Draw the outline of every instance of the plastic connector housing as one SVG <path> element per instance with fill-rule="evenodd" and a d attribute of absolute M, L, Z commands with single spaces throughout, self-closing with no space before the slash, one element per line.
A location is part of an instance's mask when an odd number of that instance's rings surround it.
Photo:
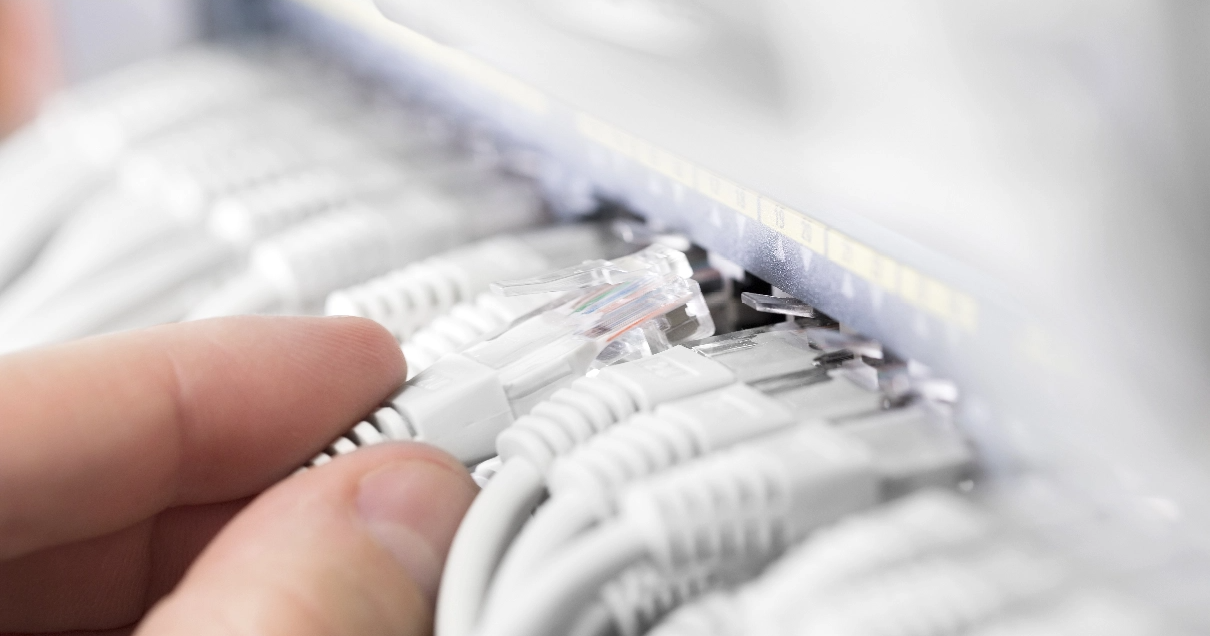
<path fill-rule="evenodd" d="M 722 365 L 683 347 L 675 347 L 649 358 L 624 365 L 620 365 L 602 370 L 600 375 L 619 385 L 626 387 L 641 410 L 650 410 L 654 406 L 726 385 L 736 379 L 734 373 Z"/>
<path fill-rule="evenodd" d="M 369 318 L 383 325 L 401 341 L 407 341 L 414 333 L 457 303 L 467 301 L 488 290 L 489 284 L 496 280 L 529 276 L 535 273 L 564 266 L 587 255 L 591 257 L 611 255 L 621 248 L 595 224 L 575 224 L 534 230 L 490 238 L 456 248 L 428 259 L 330 294 L 326 301 L 325 312 L 330 315 L 353 315 Z M 479 337 L 473 336 L 462 348 L 478 341 Z"/>
<path fill-rule="evenodd" d="M 895 409 L 850 422 L 841 429 L 847 435 L 860 440 L 873 451 L 877 470 L 882 475 L 884 496 L 890 498 L 927 487 L 948 487 L 970 477 L 975 467 L 975 457 L 972 449 L 962 436 L 958 435 L 948 418 L 923 406 Z"/>
<path fill-rule="evenodd" d="M 758 328 L 714 337 L 692 347 L 700 354 L 715 360 L 734 371 L 739 381 L 752 383 L 787 374 L 815 368 L 815 358 L 825 352 L 813 348 L 804 330 L 767 330 Z"/>
<path fill-rule="evenodd" d="M 683 315 L 679 328 L 688 323 L 696 326 L 686 334 L 691 338 L 710 333 L 714 328 L 697 283 L 664 271 L 689 269 L 683 254 L 657 246 L 646 249 L 639 259 L 652 265 L 646 278 L 633 277 L 621 284 L 596 286 L 568 294 L 564 302 L 458 354 L 446 356 L 408 382 L 390 404 L 417 434 L 418 439 L 443 447 L 468 464 L 487 458 L 494 452 L 496 434 L 552 394 L 586 373 L 595 359 L 625 335 L 676 311 Z"/>
<path fill-rule="evenodd" d="M 485 440 L 492 440 L 497 433 L 514 421 L 512 406 L 495 369 L 459 354 L 453 354 L 443 358 L 440 364 L 425 371 L 408 383 L 405 391 L 392 404 L 408 424 L 415 438 L 435 444 L 459 458 L 483 458 L 491 454 L 485 448 Z"/>

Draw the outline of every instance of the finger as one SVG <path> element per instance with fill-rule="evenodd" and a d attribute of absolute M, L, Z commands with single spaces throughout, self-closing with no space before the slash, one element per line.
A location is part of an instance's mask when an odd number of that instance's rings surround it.
<path fill-rule="evenodd" d="M 144 635 L 199 634 L 308 636 L 334 633 L 411 635 L 429 633 L 438 578 L 456 527 L 477 490 L 464 469 L 453 458 L 422 444 L 387 444 L 343 457 L 324 467 L 286 480 L 264 494 L 233 520 L 198 559 L 178 588 L 151 612 L 137 632 Z"/>
<path fill-rule="evenodd" d="M 112 534 L 40 550 L 0 564 L 0 633 L 43 632 L 102 629 L 134 625 L 149 606 L 173 588 L 196 557 L 221 529 L 249 500 L 169 509 L 151 520 L 135 524 Z"/>
<path fill-rule="evenodd" d="M 397 343 L 382 327 L 364 319 L 239 317 L 165 326 L 0 357 L 0 422 L 4 442 L 0 446 L 0 558 L 9 558 L 47 546 L 110 533 L 171 506 L 217 502 L 254 494 L 288 473 L 375 406 L 402 382 L 405 371 Z"/>

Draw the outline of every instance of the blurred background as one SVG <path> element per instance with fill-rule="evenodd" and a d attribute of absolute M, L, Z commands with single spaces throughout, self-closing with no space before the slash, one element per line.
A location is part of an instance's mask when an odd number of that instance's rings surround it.
<path fill-rule="evenodd" d="M 1096 544 L 1086 556 L 1205 626 L 1210 619 L 1199 607 L 1210 570 L 1210 78 L 1210 4 L 1199 0 L 849 0 L 90 0 L 0 0 L 0 138 L 0 239 L 29 248 L 22 256 L 0 247 L 0 352 L 71 337 L 217 313 L 322 311 L 327 294 L 367 281 L 441 249 L 506 231 L 614 212 L 628 219 L 627 245 L 664 241 L 684 247 L 702 272 L 729 285 L 797 297 L 961 390 L 955 416 L 980 449 L 980 477 L 1030 493 L 1023 517 L 1063 518 L 1067 547 Z M 383 213 L 358 225 L 322 225 L 324 216 L 364 205 Z M 396 206 L 400 183 L 431 193 L 440 204 Z M 738 201 L 736 192 L 776 205 L 773 215 Z M 128 246 L 91 253 L 101 235 Z M 731 194 L 708 193 L 702 180 L 722 180 Z M 175 278 L 147 274 L 168 264 L 181 267 Z M 423 239 L 400 238 L 400 218 Z"/>
<path fill-rule="evenodd" d="M 82 0 L 5 0 L 0 5 L 0 133 L 7 133 L 33 117 L 40 102 L 56 88 L 90 79 L 108 71 L 209 35 L 228 33 L 236 23 L 247 20 L 247 12 L 239 0 L 116 0 L 101 2 Z"/>

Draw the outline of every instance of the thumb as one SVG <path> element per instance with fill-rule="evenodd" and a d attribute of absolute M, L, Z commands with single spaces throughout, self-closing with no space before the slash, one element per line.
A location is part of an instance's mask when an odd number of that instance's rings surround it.
<path fill-rule="evenodd" d="M 314 636 L 325 634 L 366 634 L 419 635 L 431 632 L 432 610 L 440 574 L 454 531 L 477 490 L 462 465 L 434 448 L 418 444 L 389 444 L 364 450 L 284 481 L 260 496 L 234 519 L 203 552 L 177 588 L 151 611 L 136 633 L 140 635 L 187 634 Z"/>

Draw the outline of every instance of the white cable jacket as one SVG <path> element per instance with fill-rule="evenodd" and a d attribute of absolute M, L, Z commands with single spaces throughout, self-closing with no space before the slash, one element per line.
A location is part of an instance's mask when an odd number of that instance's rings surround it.
<path fill-rule="evenodd" d="M 31 165 L 21 167 L 15 175 L 6 175 L 0 182 L 0 199 L 4 205 L 4 222 L 0 228 L 0 289 L 9 283 L 28 265 L 64 218 L 71 213 L 98 184 L 105 173 L 70 156 L 52 155 L 32 158 Z"/>
<path fill-rule="evenodd" d="M 224 316 L 269 313 L 278 307 L 277 290 L 272 281 L 254 271 L 242 273 L 226 281 L 196 302 L 186 315 L 186 320 L 194 320 Z"/>
<path fill-rule="evenodd" d="M 382 273 L 405 262 L 443 248 L 456 239 L 456 219 L 420 214 L 389 213 L 377 209 L 354 205 L 309 219 L 272 238 L 258 243 L 251 251 L 247 268 L 227 287 L 222 288 L 204 301 L 190 315 L 191 319 L 263 311 L 297 310 L 320 299 L 333 290 Z"/>
<path fill-rule="evenodd" d="M 615 578 L 630 566 L 647 557 L 647 547 L 641 529 L 619 521 L 603 527 L 569 546 L 554 559 L 531 584 L 526 593 L 515 603 L 503 608 L 499 616 L 486 616 L 475 636 L 555 636 L 565 634 L 583 609 L 589 606 L 604 585 Z M 439 631 L 437 636 L 447 636 Z"/>
<path fill-rule="evenodd" d="M 596 436 L 555 460 L 547 473 L 547 482 L 553 497 L 524 529 L 503 561 L 489 598 L 491 606 L 508 602 L 511 593 L 506 590 L 520 587 L 525 579 L 551 554 L 580 532 L 612 513 L 611 499 L 626 485 L 644 476 L 661 471 L 699 456 L 795 424 L 796 417 L 784 404 L 744 384 L 734 385 L 660 405 L 653 413 L 640 413 Z"/>
<path fill-rule="evenodd" d="M 509 548 L 495 575 L 487 601 L 484 615 L 495 615 L 504 599 L 513 597 L 525 585 L 528 578 L 538 571 L 559 548 L 568 544 L 577 536 L 591 528 L 605 516 L 599 505 L 594 505 L 591 496 L 586 493 L 584 497 L 554 497 L 540 507 Z"/>
<path fill-rule="evenodd" d="M 57 301 L 7 331 L 0 340 L 0 351 L 11 351 L 89 335 L 146 304 L 155 302 L 161 295 L 201 276 L 213 275 L 231 262 L 232 254 L 228 246 L 205 236 L 195 236 L 163 245 L 156 253 L 113 269 L 98 279 L 76 287 Z"/>
<path fill-rule="evenodd" d="M 744 636 L 750 634 L 774 635 L 785 632 L 801 614 L 800 608 L 805 600 L 870 574 L 916 560 L 931 552 L 946 550 L 984 540 L 992 536 L 992 518 L 958 495 L 945 491 L 927 490 L 819 530 L 765 571 L 760 578 L 732 593 L 711 595 L 679 609 L 652 632 L 661 636 Z"/>
<path fill-rule="evenodd" d="M 577 620 L 568 632 L 568 636 L 610 636 L 614 631 L 613 618 L 609 610 L 605 605 L 597 603 L 590 606 Z"/>
<path fill-rule="evenodd" d="M 113 193 L 107 193 L 93 198 L 60 227 L 29 268 L 0 295 L 0 332 L 22 320 L 72 287 L 86 280 L 95 278 L 108 269 L 140 254 L 154 252 L 159 245 L 179 239 L 186 232 L 175 219 Z"/>
<path fill-rule="evenodd" d="M 481 611 L 492 573 L 508 545 L 543 495 L 543 484 L 540 471 L 524 458 L 515 458 L 504 464 L 474 501 L 458 529 L 448 555 L 441 584 L 436 612 L 436 636 L 471 636 Z"/>
<path fill-rule="evenodd" d="M 816 424 L 796 427 L 686 464 L 632 485 L 621 498 L 618 518 L 600 526 L 559 552 L 532 580 L 521 595 L 493 607 L 498 613 L 484 615 L 480 636 L 531 636 L 561 633 L 604 582 L 598 578 L 608 571 L 613 575 L 647 557 L 668 572 L 702 563 L 738 562 L 760 564 L 781 553 L 787 545 L 818 526 L 877 503 L 881 495 L 880 475 L 875 470 L 875 456 L 866 444 Z M 602 563 L 610 551 L 619 561 Z M 577 572 L 576 560 L 586 569 Z M 602 554 L 587 554 L 598 549 Z"/>
<path fill-rule="evenodd" d="M 105 323 L 93 331 L 92 335 L 139 329 L 180 321 L 197 302 L 201 298 L 213 290 L 220 281 L 220 277 L 203 274 L 137 306 L 133 310 Z"/>

